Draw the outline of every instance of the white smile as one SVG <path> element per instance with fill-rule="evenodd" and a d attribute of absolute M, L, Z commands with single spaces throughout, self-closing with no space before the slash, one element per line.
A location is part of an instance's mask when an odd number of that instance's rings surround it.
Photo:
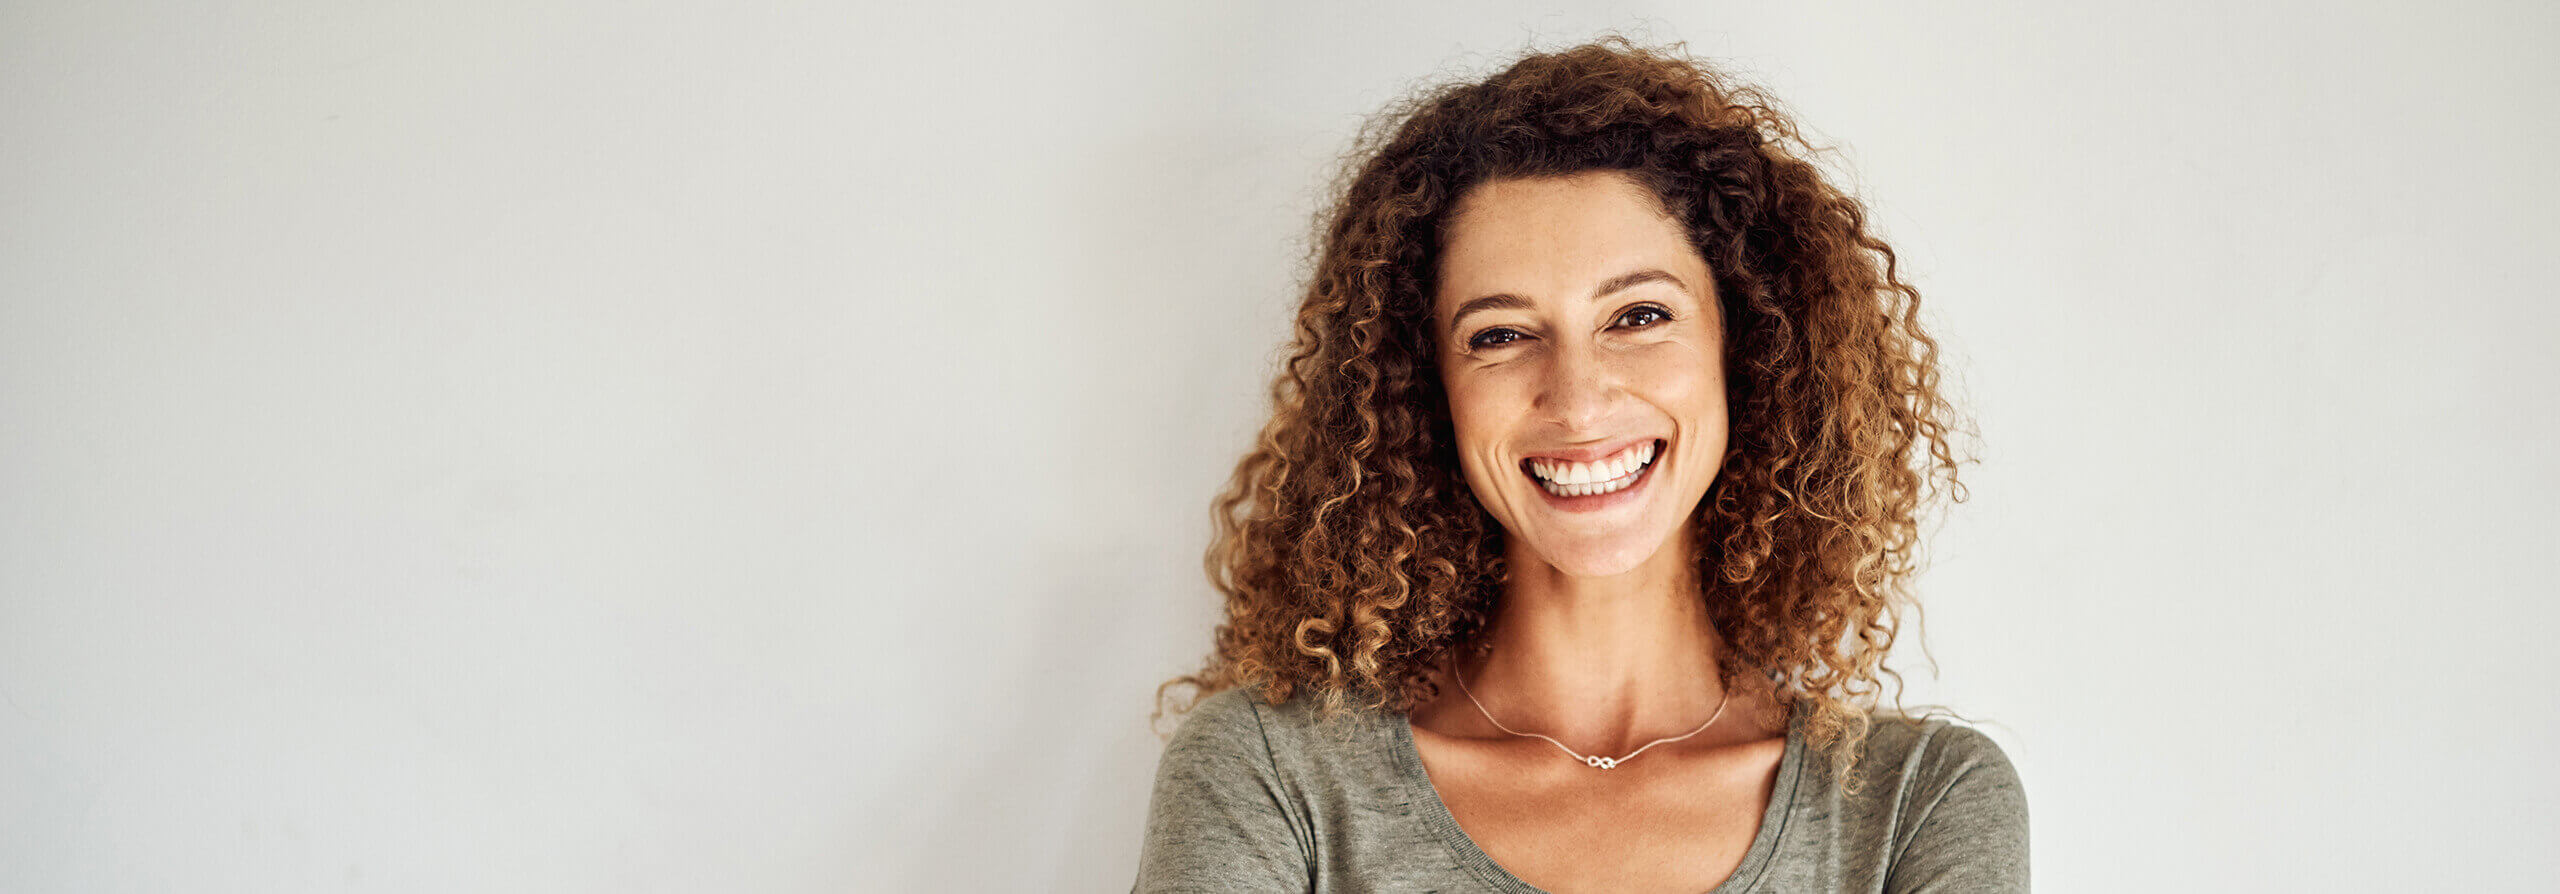
<path fill-rule="evenodd" d="M 1592 463 L 1578 463 L 1533 457 L 1524 462 L 1528 471 L 1548 493 L 1566 497 L 1592 496 L 1623 490 L 1637 482 L 1656 457 L 1659 441 L 1648 439 L 1614 455 Z"/>

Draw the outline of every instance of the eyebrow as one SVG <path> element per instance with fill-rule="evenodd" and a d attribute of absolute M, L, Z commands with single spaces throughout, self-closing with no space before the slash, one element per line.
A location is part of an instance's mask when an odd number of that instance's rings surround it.
<path fill-rule="evenodd" d="M 1453 335 L 1467 316 L 1480 311 L 1497 310 L 1524 310 L 1532 308 L 1532 302 L 1515 294 L 1498 293 L 1468 300 L 1460 305 L 1453 314 L 1449 329 Z M 1689 287 L 1678 278 L 1660 269 L 1645 269 L 1622 274 L 1604 282 L 1591 294 L 1595 300 L 1636 286 L 1653 282 L 1667 282 L 1687 293 Z"/>

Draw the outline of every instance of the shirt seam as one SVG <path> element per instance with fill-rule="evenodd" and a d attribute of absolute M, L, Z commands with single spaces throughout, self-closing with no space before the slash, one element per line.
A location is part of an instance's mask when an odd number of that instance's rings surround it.
<path fill-rule="evenodd" d="M 1263 744 L 1265 761 L 1275 785 L 1284 788 L 1279 803 L 1301 853 L 1302 863 L 1311 887 L 1317 871 L 1311 843 L 1301 831 L 1305 824 L 1303 817 L 1297 816 L 1286 796 L 1286 783 L 1276 763 L 1276 750 L 1271 743 L 1259 700 L 1248 691 L 1244 696 L 1255 721 L 1257 733 Z"/>
<path fill-rule="evenodd" d="M 1937 810 L 1958 785 L 1981 765 L 1977 761 L 1969 761 L 1930 797 L 1929 802 L 1914 812 L 1906 808 L 1906 816 L 1910 817 L 1910 834 L 1893 844 L 1893 852 L 1887 867 L 1888 879 L 1898 873 L 1911 846 L 1917 839 L 1927 821 L 1934 818 Z M 1940 732 L 1954 728 L 1952 724 L 1941 723 L 1924 729 L 1919 741 L 1912 750 L 1906 770 L 1906 779 L 1926 757 Z"/>

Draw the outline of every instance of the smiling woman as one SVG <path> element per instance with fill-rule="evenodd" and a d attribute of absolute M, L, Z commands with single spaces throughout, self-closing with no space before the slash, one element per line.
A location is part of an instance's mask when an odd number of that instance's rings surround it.
<path fill-rule="evenodd" d="M 1452 212 L 1434 303 L 1450 321 L 1435 353 L 1468 488 L 1530 562 L 1515 568 L 1551 567 L 1563 580 L 1616 578 L 1649 561 L 1670 574 L 1686 562 L 1684 529 L 1721 465 L 1728 439 L 1719 320 L 1705 260 L 1645 187 L 1619 172 L 1595 172 L 1556 177 L 1493 180 L 1471 189 Z"/>
<path fill-rule="evenodd" d="M 1531 56 L 1483 81 L 1422 97 L 1362 155 L 1330 219 L 1268 425 L 1221 500 L 1209 568 L 1227 606 L 1208 665 L 1183 679 L 1200 697 L 1160 762 L 1137 887 L 1144 890 L 2024 890 L 2027 878 L 2025 798 L 2006 755 L 1969 726 L 1903 715 L 1876 704 L 1916 563 L 1918 511 L 1956 483 L 1932 340 L 1917 326 L 1917 299 L 1854 200 L 1825 183 L 1768 99 L 1678 55 L 1614 42 Z"/>

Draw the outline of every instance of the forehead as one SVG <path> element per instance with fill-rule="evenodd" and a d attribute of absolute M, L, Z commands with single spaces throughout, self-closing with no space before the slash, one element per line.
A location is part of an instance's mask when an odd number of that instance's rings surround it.
<path fill-rule="evenodd" d="M 1668 216 L 1653 191 L 1621 172 L 1590 172 L 1571 176 L 1491 180 L 1471 188 L 1453 208 L 1441 252 L 1434 299 L 1440 313 L 1472 295 L 1500 292 L 1541 300 L 1577 292 L 1630 270 L 1649 267 L 1668 270 L 1696 285 L 1706 267 L 1681 225 Z"/>

